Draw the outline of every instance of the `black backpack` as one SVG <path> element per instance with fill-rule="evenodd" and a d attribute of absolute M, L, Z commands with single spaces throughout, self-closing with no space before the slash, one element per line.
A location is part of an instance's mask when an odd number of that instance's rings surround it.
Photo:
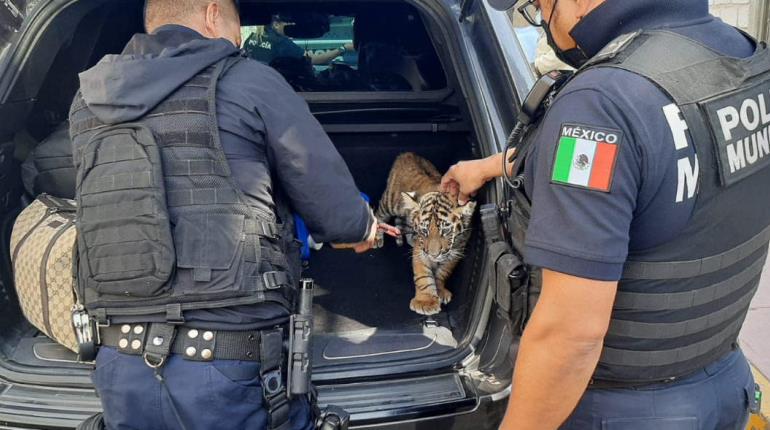
<path fill-rule="evenodd" d="M 74 199 L 75 193 L 75 171 L 72 155 L 72 146 L 69 134 L 69 124 L 64 122 L 54 130 L 55 131 L 35 147 L 22 168 L 22 180 L 26 190 L 32 197 L 43 193 L 67 199 Z"/>

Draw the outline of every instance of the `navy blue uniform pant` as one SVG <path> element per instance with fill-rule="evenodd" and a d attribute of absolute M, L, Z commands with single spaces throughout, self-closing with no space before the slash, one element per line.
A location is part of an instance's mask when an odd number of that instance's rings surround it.
<path fill-rule="evenodd" d="M 754 395 L 754 381 L 748 363 L 740 350 L 736 350 L 713 364 L 694 374 L 672 383 L 654 385 L 633 389 L 588 389 L 570 418 L 562 425 L 562 430 L 718 430 L 744 430 L 747 424 L 749 403 Z"/>
<path fill-rule="evenodd" d="M 170 356 L 162 370 L 162 375 L 186 430 L 237 429 L 261 430 L 267 428 L 267 417 L 259 375 L 259 364 L 255 362 L 222 360 L 210 362 L 198 362 L 185 360 L 180 356 Z M 146 365 L 141 357 L 119 353 L 114 348 L 102 347 L 99 352 L 92 378 L 103 407 L 105 425 L 108 430 L 175 430 L 181 428 L 171 406 L 169 398 L 163 390 L 152 369 Z M 313 428 L 311 421 L 311 410 L 307 399 L 293 399 L 290 410 L 291 430 L 309 430 Z"/>

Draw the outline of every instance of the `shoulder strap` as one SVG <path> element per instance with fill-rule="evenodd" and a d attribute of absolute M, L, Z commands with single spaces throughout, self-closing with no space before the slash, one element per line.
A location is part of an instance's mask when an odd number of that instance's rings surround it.
<path fill-rule="evenodd" d="M 626 70 L 644 77 L 652 82 L 675 102 L 687 124 L 698 155 L 700 170 L 700 192 L 707 194 L 720 187 L 741 179 L 717 174 L 721 168 L 724 173 L 722 156 L 711 149 L 717 142 L 709 120 L 714 114 L 709 106 L 715 101 L 768 81 L 770 66 L 770 51 L 765 43 L 750 38 L 756 45 L 755 54 L 747 58 L 736 58 L 723 55 L 699 42 L 668 30 L 653 30 L 621 35 L 575 74 L 599 67 L 608 67 Z"/>
<path fill-rule="evenodd" d="M 754 56 L 744 59 L 724 56 L 699 42 L 668 30 L 654 30 L 622 36 L 612 43 L 585 67 L 589 68 L 598 66 L 619 68 L 633 72 L 648 78 L 670 95 L 677 104 L 684 105 L 702 100 L 717 95 L 727 87 L 736 87 L 748 80 L 767 71 L 766 67 L 770 55 L 764 43 L 757 43 L 757 49 Z"/>

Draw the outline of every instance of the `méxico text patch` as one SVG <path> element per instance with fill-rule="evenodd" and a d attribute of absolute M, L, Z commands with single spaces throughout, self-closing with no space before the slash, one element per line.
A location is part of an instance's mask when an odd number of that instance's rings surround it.
<path fill-rule="evenodd" d="M 622 139 L 622 132 L 615 129 L 602 128 L 578 124 L 562 124 L 553 168 L 551 182 L 558 184 L 563 184 L 597 191 L 610 192 L 619 146 Z"/>

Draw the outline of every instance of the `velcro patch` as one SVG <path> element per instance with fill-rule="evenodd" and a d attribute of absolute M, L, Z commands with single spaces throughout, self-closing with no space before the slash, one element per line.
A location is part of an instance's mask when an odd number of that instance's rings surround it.
<path fill-rule="evenodd" d="M 768 108 L 770 101 L 765 97 L 770 91 L 770 81 L 747 89 L 740 89 L 700 104 L 701 109 L 706 112 L 715 142 L 721 185 L 729 186 L 770 166 L 770 112 Z"/>
<path fill-rule="evenodd" d="M 563 124 L 555 157 L 551 181 L 556 184 L 562 184 L 596 191 L 609 192 L 611 188 L 618 153 L 623 134 L 620 130 L 596 127 L 579 124 Z"/>

